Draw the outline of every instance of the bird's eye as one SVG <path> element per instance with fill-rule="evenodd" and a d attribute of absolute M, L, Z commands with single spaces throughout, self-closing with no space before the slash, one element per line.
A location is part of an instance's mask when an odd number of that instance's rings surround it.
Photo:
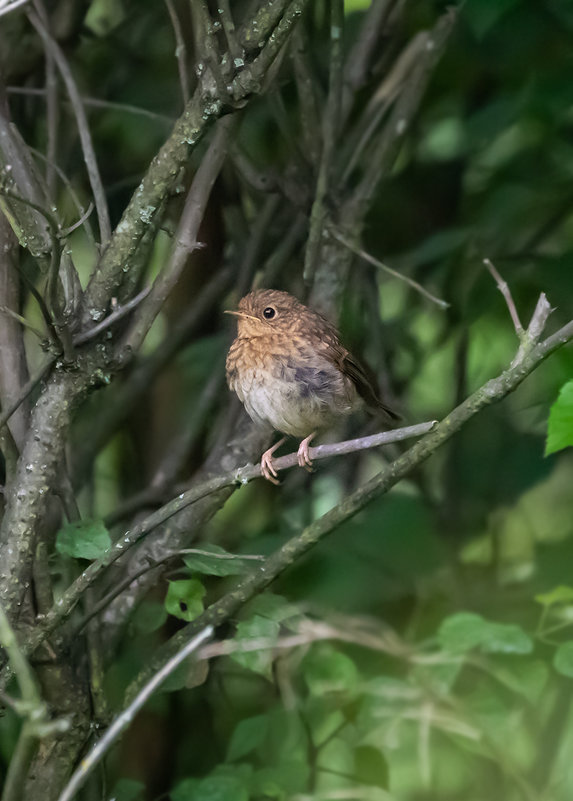
<path fill-rule="evenodd" d="M 269 320 L 275 317 L 276 312 L 274 308 L 269 306 L 269 307 L 264 308 L 263 315 L 265 319 Z"/>

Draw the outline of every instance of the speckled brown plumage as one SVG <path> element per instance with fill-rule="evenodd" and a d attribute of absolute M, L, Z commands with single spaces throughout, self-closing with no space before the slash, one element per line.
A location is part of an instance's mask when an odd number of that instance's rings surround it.
<path fill-rule="evenodd" d="M 255 423 L 289 435 L 304 438 L 299 449 L 299 465 L 310 465 L 308 443 L 317 431 L 328 427 L 339 417 L 349 414 L 363 402 L 372 407 L 383 410 L 389 417 L 396 417 L 381 401 L 365 370 L 341 343 L 335 327 L 321 315 L 301 303 L 288 293 L 276 290 L 257 290 L 242 298 L 234 314 L 238 319 L 238 333 L 229 351 L 226 364 L 228 384 L 243 403 L 248 413 Z M 264 454 L 261 464 L 263 475 L 273 481 L 272 453 L 280 442 Z"/>

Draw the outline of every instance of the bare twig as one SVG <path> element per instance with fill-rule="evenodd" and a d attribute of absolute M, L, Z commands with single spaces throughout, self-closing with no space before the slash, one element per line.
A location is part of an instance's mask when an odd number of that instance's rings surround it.
<path fill-rule="evenodd" d="M 168 125 L 172 125 L 175 120 L 173 117 L 149 110 L 138 106 L 82 95 L 81 99 L 83 106 L 127 113 L 146 117 L 148 119 Z M 10 94 L 14 94 L 41 97 L 46 97 L 46 89 L 30 87 L 9 86 L 6 91 Z"/>
<path fill-rule="evenodd" d="M 0 17 L 8 14 L 17 9 L 22 7 L 27 4 L 30 0 L 3 0 L 0 4 Z"/>
<path fill-rule="evenodd" d="M 73 341 L 74 345 L 81 345 L 93 339 L 101 333 L 109 328 L 125 317 L 141 303 L 149 294 L 151 290 L 151 286 L 145 288 L 129 301 L 117 308 L 105 318 L 92 328 L 74 337 Z"/>
<path fill-rule="evenodd" d="M 331 226 L 329 229 L 330 234 L 338 241 L 362 259 L 397 279 L 406 283 L 429 300 L 443 309 L 450 307 L 448 303 L 432 294 L 417 282 L 409 277 L 391 268 L 371 255 L 366 251 L 355 244 L 338 230 Z"/>
<path fill-rule="evenodd" d="M 46 49 L 53 57 L 66 87 L 75 116 L 85 162 L 97 212 L 100 230 L 101 243 L 105 245 L 110 238 L 111 230 L 106 198 L 99 170 L 87 119 L 78 88 L 67 61 L 59 45 L 53 38 L 38 15 L 30 9 L 28 15 L 30 21 L 40 36 Z"/>
<path fill-rule="evenodd" d="M 174 32 L 176 47 L 175 52 L 177 63 L 182 96 L 184 106 L 188 103 L 190 95 L 187 68 L 187 52 L 180 21 L 174 6 L 172 0 L 165 0 L 166 5 Z"/>
<path fill-rule="evenodd" d="M 218 0 L 217 7 L 217 12 L 220 18 L 227 42 L 229 52 L 236 68 L 241 67 L 244 54 L 238 40 L 234 23 L 230 8 L 229 0 Z"/>
<path fill-rule="evenodd" d="M 330 185 L 335 144 L 338 138 L 341 106 L 343 53 L 342 48 L 342 39 L 344 20 L 344 0 L 332 0 L 330 6 L 330 48 L 329 87 L 326 108 L 322 122 L 322 147 L 314 200 L 311 212 L 309 236 L 305 253 L 304 271 L 303 275 L 306 284 L 312 284 L 318 258 L 327 217 L 326 201 Z"/>
<path fill-rule="evenodd" d="M 47 132 L 46 175 L 46 181 L 48 194 L 52 202 L 55 202 L 56 172 L 54 166 L 57 160 L 56 156 L 57 150 L 59 119 L 58 86 L 56 68 L 53 54 L 45 47 L 46 81 L 46 110 Z M 34 0 L 34 5 L 47 30 L 49 30 L 49 18 L 42 0 Z"/>
<path fill-rule="evenodd" d="M 137 713 L 173 671 L 213 634 L 213 626 L 208 626 L 194 638 L 190 641 L 161 668 L 141 690 L 129 705 L 115 720 L 90 753 L 83 760 L 60 795 L 57 801 L 70 801 L 85 782 L 88 776 L 129 725 Z"/>
<path fill-rule="evenodd" d="M 6 306 L 0 305 L 0 313 L 8 316 L 32 332 L 41 340 L 45 340 L 45 334 L 28 321 L 27 319 Z"/>
<path fill-rule="evenodd" d="M 508 285 L 488 257 L 482 261 L 496 282 L 498 288 L 504 298 L 510 314 L 517 336 L 521 340 L 524 333 L 523 327 L 520 321 L 519 316 Z"/>
<path fill-rule="evenodd" d="M 225 158 L 231 133 L 235 124 L 235 119 L 230 116 L 220 121 L 212 141 L 192 181 L 178 226 L 169 260 L 155 281 L 147 300 L 143 303 L 133 321 L 130 332 L 126 336 L 126 346 L 136 353 L 151 325 L 180 276 L 191 253 L 200 246 L 197 240 L 199 229 L 211 191 Z"/>
<path fill-rule="evenodd" d="M 52 357 L 47 360 L 22 388 L 18 396 L 13 402 L 0 416 L 0 430 L 14 413 L 49 372 L 56 360 L 56 357 Z"/>

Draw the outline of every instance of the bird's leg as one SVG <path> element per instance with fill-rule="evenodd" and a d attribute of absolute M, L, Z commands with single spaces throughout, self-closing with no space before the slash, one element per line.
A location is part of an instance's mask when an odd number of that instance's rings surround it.
<path fill-rule="evenodd" d="M 297 454 L 299 466 L 304 468 L 311 472 L 312 472 L 312 461 L 309 452 L 309 445 L 311 441 L 315 436 L 317 432 L 313 432 L 302 440 L 299 446 Z"/>
<path fill-rule="evenodd" d="M 273 465 L 272 454 L 286 441 L 287 437 L 283 437 L 276 443 L 262 454 L 260 466 L 261 466 L 261 472 L 265 479 L 276 485 L 280 484 L 276 477 L 278 475 Z"/>

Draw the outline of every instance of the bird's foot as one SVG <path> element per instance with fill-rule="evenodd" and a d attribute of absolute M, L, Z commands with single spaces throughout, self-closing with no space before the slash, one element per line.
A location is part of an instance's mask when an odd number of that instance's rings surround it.
<path fill-rule="evenodd" d="M 277 478 L 278 475 L 273 463 L 273 453 L 286 441 L 286 437 L 283 437 L 274 445 L 262 454 L 260 466 L 263 477 L 275 485 L 279 485 L 281 483 Z"/>
<path fill-rule="evenodd" d="M 316 434 L 316 432 L 314 432 L 301 441 L 298 449 L 297 456 L 299 466 L 305 469 L 309 472 L 312 472 L 313 465 L 309 451 L 309 445 Z"/>

